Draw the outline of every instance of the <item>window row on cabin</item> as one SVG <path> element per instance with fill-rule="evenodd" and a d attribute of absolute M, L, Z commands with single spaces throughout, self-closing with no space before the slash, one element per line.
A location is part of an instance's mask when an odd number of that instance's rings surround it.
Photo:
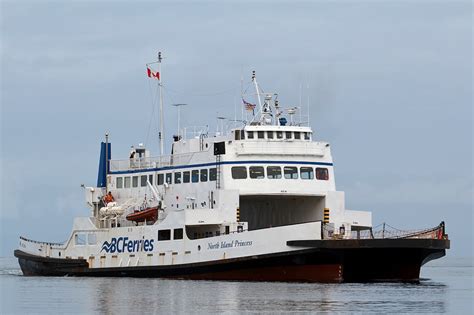
<path fill-rule="evenodd" d="M 266 174 L 268 179 L 280 179 L 283 177 L 286 179 L 298 179 L 298 178 L 311 180 L 315 178 L 316 173 L 316 179 L 321 180 L 329 180 L 329 173 L 327 168 L 323 168 L 317 167 L 315 169 L 312 167 L 306 167 L 284 166 L 282 171 L 282 166 L 266 166 Z M 246 166 L 235 166 L 237 167 L 232 167 L 231 171 L 233 179 L 245 179 L 248 177 L 252 179 L 265 179 L 265 167 L 261 166 L 251 166 L 247 168 Z"/>
<path fill-rule="evenodd" d="M 245 140 L 245 136 L 248 139 L 290 139 L 299 140 L 303 139 L 306 140 L 310 140 L 310 132 L 302 132 L 294 131 L 296 132 L 288 131 L 249 131 L 245 132 L 244 130 L 235 130 L 235 140 Z"/>
<path fill-rule="evenodd" d="M 212 181 L 216 181 L 217 177 L 217 171 L 215 167 L 210 169 L 203 169 L 180 172 L 166 173 L 159 173 L 157 176 L 156 185 L 162 185 L 165 183 L 169 184 L 194 183 Z M 125 188 L 130 188 L 143 187 L 147 186 L 148 180 L 151 184 L 155 184 L 153 181 L 153 174 L 148 175 L 121 177 L 116 178 L 116 189 Z"/>
<path fill-rule="evenodd" d="M 165 229 L 163 230 L 158 230 L 158 241 L 162 241 L 171 240 L 171 230 L 169 229 Z M 173 238 L 174 240 L 178 240 L 183 239 L 183 228 L 173 229 Z"/>

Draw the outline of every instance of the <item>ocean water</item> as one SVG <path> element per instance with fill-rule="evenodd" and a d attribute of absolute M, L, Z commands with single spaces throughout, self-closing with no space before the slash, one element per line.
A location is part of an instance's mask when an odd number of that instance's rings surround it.
<path fill-rule="evenodd" d="M 212 313 L 288 313 L 292 312 L 311 313 L 428 313 L 474 314 L 473 267 L 472 258 L 457 259 L 450 257 L 427 264 L 422 270 L 422 281 L 418 284 L 388 283 L 356 284 L 326 284 L 199 281 L 126 278 L 23 277 L 15 258 L 0 258 L 1 314 L 23 314 L 27 313 L 42 314 L 89 314 L 100 313 L 115 314 L 160 313 L 166 314 L 175 313 L 191 314 Z"/>

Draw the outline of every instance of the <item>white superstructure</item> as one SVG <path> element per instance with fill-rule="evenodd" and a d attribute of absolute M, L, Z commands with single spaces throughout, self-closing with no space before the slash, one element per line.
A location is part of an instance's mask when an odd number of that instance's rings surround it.
<path fill-rule="evenodd" d="M 296 109 L 282 110 L 272 94 L 264 94 L 262 102 L 254 74 L 252 79 L 257 90 L 258 107 L 253 119 L 242 127 L 212 135 L 206 130 L 195 132 L 188 138 L 189 129 L 181 131 L 172 144 L 171 155 L 152 157 L 143 144 L 133 148 L 130 156 L 120 160 L 109 160 L 110 144 L 106 141 L 101 163 L 105 185 L 84 188 L 86 201 L 91 210 L 90 216 L 75 219 L 71 236 L 65 244 L 43 243 L 21 239 L 20 248 L 23 252 L 53 258 L 86 259 L 90 269 L 145 266 L 163 266 L 209 262 L 302 250 L 287 245 L 287 241 L 332 238 L 341 239 L 354 237 L 354 233 L 372 228 L 371 212 L 346 210 L 344 193 L 336 190 L 333 162 L 329 143 L 317 140 L 311 128 L 292 121 Z M 127 220 L 126 216 L 151 207 L 158 207 L 158 218 L 141 222 Z M 110 191 L 116 200 L 106 205 L 102 199 Z"/>

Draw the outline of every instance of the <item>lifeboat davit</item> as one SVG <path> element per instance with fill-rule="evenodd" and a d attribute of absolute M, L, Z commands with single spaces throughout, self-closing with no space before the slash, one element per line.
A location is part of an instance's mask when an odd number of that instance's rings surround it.
<path fill-rule="evenodd" d="M 138 222 L 151 221 L 156 221 L 158 216 L 158 206 L 154 207 L 150 207 L 143 210 L 137 210 L 130 214 L 126 216 L 126 219 L 130 221 Z"/>

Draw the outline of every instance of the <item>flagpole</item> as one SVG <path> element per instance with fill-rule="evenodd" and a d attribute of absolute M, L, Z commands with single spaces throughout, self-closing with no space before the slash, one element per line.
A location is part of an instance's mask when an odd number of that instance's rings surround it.
<path fill-rule="evenodd" d="M 162 83 L 161 62 L 162 61 L 161 52 L 159 52 L 158 55 L 158 72 L 160 99 L 160 132 L 159 136 L 160 144 L 160 156 L 164 155 L 164 127 L 163 106 L 163 100 Z"/>

